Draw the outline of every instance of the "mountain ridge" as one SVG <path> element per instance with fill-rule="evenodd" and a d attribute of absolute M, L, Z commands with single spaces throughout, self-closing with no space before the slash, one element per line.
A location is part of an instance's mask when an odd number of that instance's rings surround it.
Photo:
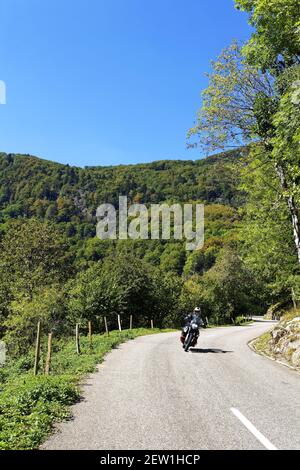
<path fill-rule="evenodd" d="M 69 164 L 47 159 L 39 156 L 25 153 L 6 152 L 0 151 L 0 158 L 2 157 L 28 159 L 37 160 L 46 163 L 79 169 L 106 169 L 128 167 L 151 166 L 160 163 L 169 163 L 169 162 L 177 164 L 194 164 L 196 165 L 204 161 L 212 161 L 216 159 L 221 158 L 232 155 L 234 158 L 238 152 L 246 151 L 246 147 L 242 148 L 226 150 L 211 154 L 198 159 L 182 159 L 178 158 L 172 159 L 168 158 L 164 159 L 153 160 L 149 162 L 131 163 L 108 165 L 86 165 L 82 166 Z"/>

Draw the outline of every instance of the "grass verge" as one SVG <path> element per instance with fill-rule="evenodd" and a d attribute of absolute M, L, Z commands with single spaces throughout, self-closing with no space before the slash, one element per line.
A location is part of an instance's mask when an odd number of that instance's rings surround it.
<path fill-rule="evenodd" d="M 270 331 L 262 335 L 251 342 L 250 345 L 257 353 L 264 355 L 295 370 L 299 370 L 299 361 L 297 365 L 293 359 L 293 355 L 299 347 L 298 341 L 300 332 L 299 327 L 299 323 L 295 322 L 294 328 L 290 330 L 287 328 L 289 323 L 300 316 L 300 309 L 291 309 L 282 316 L 279 324 L 274 328 L 283 331 L 283 335 L 280 335 L 278 339 L 272 340 L 270 333 Z"/>
<path fill-rule="evenodd" d="M 67 419 L 70 415 L 69 406 L 77 401 L 80 397 L 79 383 L 82 378 L 88 373 L 94 372 L 97 364 L 103 362 L 104 355 L 121 343 L 140 336 L 174 330 L 142 329 L 120 331 L 112 331 L 109 336 L 103 335 L 94 335 L 91 349 L 87 338 L 81 338 L 81 354 L 77 355 L 75 351 L 75 339 L 54 341 L 50 376 L 43 375 L 43 361 L 40 367 L 41 373 L 33 377 L 33 366 L 34 356 L 32 350 L 26 356 L 8 363 L 0 369 L 0 450 L 15 450 L 36 449 L 46 438 L 50 433 L 55 422 Z M 46 347 L 43 343 L 42 347 L 43 353 Z"/>
<path fill-rule="evenodd" d="M 270 347 L 269 343 L 271 338 L 270 333 L 269 331 L 262 335 L 251 342 L 252 347 L 259 353 L 262 353 L 267 355 L 271 357 L 273 357 Z"/>

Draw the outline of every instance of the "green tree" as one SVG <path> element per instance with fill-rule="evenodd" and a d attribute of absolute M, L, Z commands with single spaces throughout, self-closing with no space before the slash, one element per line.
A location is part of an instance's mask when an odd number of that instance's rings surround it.
<path fill-rule="evenodd" d="M 192 312 L 196 306 L 203 306 L 203 287 L 201 282 L 201 278 L 198 274 L 194 274 L 184 281 L 181 291 L 179 301 L 178 313 L 179 319 L 179 324 L 182 325 L 184 317 L 188 314 Z M 205 310 L 204 314 L 206 315 L 207 313 Z"/>
<path fill-rule="evenodd" d="M 267 73 L 271 73 L 275 80 L 275 85 L 279 106 L 270 110 L 270 106 L 265 106 L 261 99 L 260 114 L 264 116 L 263 122 L 269 121 L 268 131 L 263 137 L 265 146 L 271 153 L 280 183 L 282 194 L 286 201 L 291 218 L 295 244 L 299 263 L 300 263 L 300 241 L 299 204 L 295 192 L 299 192 L 299 165 L 300 161 L 299 142 L 299 101 L 295 96 L 295 85 L 299 91 L 300 63 L 300 4 L 298 0 L 236 0 L 237 7 L 247 11 L 250 16 L 250 23 L 255 29 L 249 41 L 243 50 L 248 62 L 253 66 Z"/>
<path fill-rule="evenodd" d="M 295 64 L 299 64 L 300 60 L 300 7 L 299 0 L 235 0 L 236 6 L 249 14 L 250 23 L 255 29 L 248 43 L 244 49 L 246 55 L 249 62 L 264 69 L 274 69 L 275 74 L 279 72 L 284 68 Z"/>
<path fill-rule="evenodd" d="M 284 151 L 280 147 L 287 138 L 291 141 L 291 137 L 288 133 L 291 127 L 297 129 L 297 120 L 293 119 L 293 124 L 286 128 L 282 124 L 288 117 L 289 113 L 285 105 L 286 99 L 281 89 L 267 70 L 264 74 L 253 65 L 249 65 L 243 57 L 237 44 L 233 45 L 224 51 L 217 61 L 213 63 L 213 71 L 210 75 L 210 83 L 203 95 L 203 104 L 198 115 L 196 126 L 190 130 L 189 137 L 197 136 L 200 143 L 215 148 L 222 148 L 226 145 L 251 143 L 252 152 L 257 146 L 260 150 L 260 164 L 267 164 L 270 159 L 273 163 L 273 170 L 276 174 L 280 184 L 279 188 L 282 196 L 285 200 L 290 214 L 291 225 L 294 235 L 294 241 L 299 263 L 300 263 L 300 230 L 298 214 L 298 202 L 294 196 L 295 190 L 298 185 L 299 145 L 295 152 L 291 152 L 291 146 Z M 295 140 L 299 132 L 295 131 L 292 138 L 295 147 Z M 298 105 L 293 103 L 295 113 L 299 113 Z M 253 155 L 257 160 L 257 153 L 255 149 Z M 295 169 L 294 173 L 288 169 Z"/>
<path fill-rule="evenodd" d="M 9 307 L 9 313 L 4 322 L 5 334 L 4 339 L 8 346 L 9 352 L 12 356 L 17 356 L 27 353 L 29 348 L 34 344 L 36 337 L 36 330 L 38 321 L 41 321 L 42 331 L 46 334 L 52 331 L 56 337 L 61 335 L 70 333 L 69 326 L 67 322 L 67 315 L 65 293 L 59 286 L 43 287 L 33 293 L 33 297 L 29 300 L 26 296 L 12 301 Z"/>
<path fill-rule="evenodd" d="M 122 313 L 125 306 L 124 291 L 119 283 L 116 275 L 116 271 L 112 268 L 111 260 L 103 264 L 99 262 L 94 264 L 89 268 L 78 274 L 75 280 L 70 281 L 67 287 L 68 307 L 68 317 L 71 324 L 88 320 L 93 321 L 96 329 L 101 316 L 106 316 L 110 318 L 114 315 Z"/>
<path fill-rule="evenodd" d="M 70 264 L 66 243 L 62 240 L 60 231 L 55 226 L 33 219 L 20 219 L 15 221 L 10 222 L 7 227 L 1 243 L 1 256 L 0 261 L 2 273 L 5 277 L 10 286 L 13 295 L 17 297 L 24 295 L 30 299 L 33 297 L 33 293 L 42 286 L 49 285 L 57 283 L 66 278 Z"/>
<path fill-rule="evenodd" d="M 132 255 L 120 254 L 121 255 L 105 259 L 103 263 L 98 262 L 77 276 L 75 282 L 70 282 L 68 296 L 69 300 L 68 304 L 70 321 L 74 323 L 83 320 L 93 320 L 95 325 L 99 325 L 99 321 L 102 316 L 106 316 L 113 327 L 117 326 L 116 320 L 117 314 L 120 314 L 125 326 L 129 324 L 129 315 L 133 315 L 135 326 L 148 326 L 152 318 L 157 326 L 162 326 L 166 318 L 169 323 L 176 309 L 176 296 L 180 296 L 180 282 L 178 277 L 171 273 L 167 274 Z"/>
<path fill-rule="evenodd" d="M 202 285 L 202 301 L 208 315 L 212 317 L 213 321 L 219 322 L 230 321 L 230 319 L 245 314 L 252 314 L 257 312 L 257 300 L 256 296 L 257 290 L 257 286 L 254 278 L 252 274 L 246 267 L 235 251 L 227 247 L 220 254 L 215 265 L 204 275 L 201 281 Z"/>
<path fill-rule="evenodd" d="M 183 270 L 186 258 L 186 252 L 182 244 L 174 243 L 168 243 L 165 248 L 161 256 L 160 261 L 160 265 L 163 271 L 171 271 L 181 276 Z"/>
<path fill-rule="evenodd" d="M 254 159 L 252 154 L 251 160 L 242 172 L 243 190 L 247 192 L 247 203 L 243 211 L 243 221 L 240 227 L 239 238 L 241 242 L 240 251 L 246 265 L 255 275 L 257 283 L 260 287 L 257 291 L 257 302 L 263 304 L 266 309 L 269 305 L 283 301 L 292 301 L 292 278 L 299 269 L 294 252 L 293 234 L 290 228 L 289 213 L 285 202 L 281 195 L 278 179 L 273 169 L 273 163 L 270 161 L 261 166 L 260 158 Z"/>
<path fill-rule="evenodd" d="M 299 262 L 300 262 L 300 230 L 299 215 L 300 193 L 300 92 L 300 65 L 293 68 L 292 73 L 289 73 L 288 79 L 285 79 L 285 91 L 281 97 L 279 108 L 273 119 L 275 129 L 274 136 L 272 140 L 272 155 L 277 173 L 279 177 L 283 196 L 287 203 L 291 216 L 295 243 Z"/>
<path fill-rule="evenodd" d="M 263 74 L 253 66 L 249 65 L 242 54 L 240 46 L 236 42 L 223 50 L 217 60 L 212 62 L 212 71 L 209 75 L 209 85 L 202 93 L 202 105 L 197 115 L 196 125 L 189 130 L 188 137 L 192 145 L 202 145 L 210 150 L 222 149 L 228 146 L 241 146 L 246 142 L 250 143 L 261 137 L 256 114 L 257 100 L 264 98 L 264 105 L 268 102 L 273 103 L 276 99 L 271 78 L 268 74 Z M 192 141 L 196 136 L 196 142 Z"/>

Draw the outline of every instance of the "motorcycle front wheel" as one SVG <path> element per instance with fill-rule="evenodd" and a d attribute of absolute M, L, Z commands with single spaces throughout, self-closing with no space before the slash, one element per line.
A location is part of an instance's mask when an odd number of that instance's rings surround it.
<path fill-rule="evenodd" d="M 184 344 L 184 348 L 185 352 L 188 352 L 192 341 L 192 335 L 193 334 L 189 333 Z"/>

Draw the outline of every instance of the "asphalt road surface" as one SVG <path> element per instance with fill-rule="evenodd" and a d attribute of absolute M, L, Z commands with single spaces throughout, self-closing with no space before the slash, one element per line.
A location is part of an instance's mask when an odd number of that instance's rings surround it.
<path fill-rule="evenodd" d="M 72 407 L 74 418 L 67 422 L 59 424 L 55 433 L 41 448 L 48 449 L 89 449 L 130 450 L 134 449 L 149 450 L 256 449 L 300 449 L 300 374 L 251 351 L 247 345 L 248 341 L 271 328 L 269 323 L 259 322 L 249 326 L 209 329 L 201 332 L 197 348 L 188 353 L 184 352 L 179 343 L 179 333 L 170 333 L 141 337 L 122 345 L 108 355 L 98 371 L 87 379 L 83 389 L 83 400 Z"/>

